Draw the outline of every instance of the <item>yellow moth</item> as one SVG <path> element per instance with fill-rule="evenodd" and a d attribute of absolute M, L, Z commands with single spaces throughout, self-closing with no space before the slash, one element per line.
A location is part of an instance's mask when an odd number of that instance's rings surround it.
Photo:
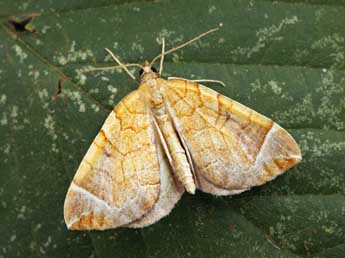
<path fill-rule="evenodd" d="M 200 84 L 204 80 L 194 81 L 178 78 L 161 79 L 164 56 L 197 40 L 219 28 L 215 28 L 175 48 L 165 51 L 164 39 L 162 39 L 162 53 L 151 62 L 147 62 L 142 66 L 138 64 L 123 64 L 107 49 L 119 66 L 100 68 L 103 70 L 121 67 L 134 79 L 134 75 L 127 69 L 128 65 L 142 68 L 139 88 L 126 96 L 111 112 L 89 148 L 80 165 L 67 192 L 64 207 L 64 217 L 68 228 L 78 230 L 100 230 L 119 227 L 144 227 L 152 224 L 169 214 L 185 190 L 193 195 L 196 189 L 216 195 L 234 195 L 271 180 L 301 161 L 301 154 L 298 146 L 290 134 L 270 119 L 239 103 Z M 153 71 L 152 64 L 160 58 L 160 72 Z M 98 67 L 91 70 L 100 70 Z"/>

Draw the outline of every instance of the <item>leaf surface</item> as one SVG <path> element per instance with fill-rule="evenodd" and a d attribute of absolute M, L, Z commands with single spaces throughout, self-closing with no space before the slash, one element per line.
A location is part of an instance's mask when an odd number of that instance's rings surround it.
<path fill-rule="evenodd" d="M 91 3 L 84 1 L 16 1 L 2 0 L 0 4 L 0 172 L 0 258 L 11 257 L 281 257 L 343 257 L 345 228 L 345 103 L 345 1 L 327 0 L 244 1 L 212 0 L 140 1 L 104 0 Z M 107 115 L 117 102 L 137 86 L 123 71 L 83 73 L 80 69 L 90 66 L 114 65 L 104 51 L 105 46 L 111 49 L 125 62 L 140 62 L 150 60 L 160 52 L 160 38 L 165 36 L 168 49 L 214 27 L 223 24 L 220 30 L 192 45 L 166 57 L 163 76 L 175 76 L 193 79 L 217 79 L 225 82 L 225 88 L 212 84 L 208 86 L 244 104 L 273 119 L 292 133 L 300 145 L 303 156 L 303 162 L 272 182 L 236 196 L 219 198 L 198 192 L 195 196 L 185 195 L 170 215 L 154 225 L 143 229 L 119 229 L 102 232 L 67 232 L 63 219 L 63 203 L 67 189 L 82 158 Z M 13 31 L 7 21 L 13 15 L 19 20 L 33 13 L 41 13 L 31 23 L 37 33 Z M 60 83 L 61 93 L 56 97 Z"/>

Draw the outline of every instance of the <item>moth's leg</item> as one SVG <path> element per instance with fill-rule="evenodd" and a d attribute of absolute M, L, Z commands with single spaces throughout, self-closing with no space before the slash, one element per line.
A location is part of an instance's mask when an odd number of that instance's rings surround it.
<path fill-rule="evenodd" d="M 218 80 L 206 79 L 191 80 L 179 77 L 168 77 L 168 80 L 173 79 L 187 80 L 186 81 L 201 83 L 204 82 L 217 83 L 225 87 L 225 83 L 221 81 Z"/>

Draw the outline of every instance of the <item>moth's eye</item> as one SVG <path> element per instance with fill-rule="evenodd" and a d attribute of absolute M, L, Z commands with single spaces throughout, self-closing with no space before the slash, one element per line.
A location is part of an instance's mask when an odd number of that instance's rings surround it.
<path fill-rule="evenodd" d="M 139 73 L 140 77 L 143 73 L 145 71 L 142 69 L 140 69 Z"/>
<path fill-rule="evenodd" d="M 159 71 L 154 67 L 152 65 L 151 70 L 156 73 Z"/>

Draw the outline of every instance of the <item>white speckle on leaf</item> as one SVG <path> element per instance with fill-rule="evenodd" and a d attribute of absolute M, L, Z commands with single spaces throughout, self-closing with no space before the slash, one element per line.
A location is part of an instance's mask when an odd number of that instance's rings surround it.
<path fill-rule="evenodd" d="M 98 113 L 100 109 L 98 105 L 94 104 L 92 104 L 91 107 L 92 110 L 97 113 L 97 111 Z"/>
<path fill-rule="evenodd" d="M 42 100 L 44 100 L 48 99 L 48 92 L 46 88 L 44 88 L 38 91 L 39 98 Z"/>
<path fill-rule="evenodd" d="M 173 63 L 174 62 L 176 63 L 179 62 L 179 55 L 177 53 L 173 53 L 172 56 Z"/>
<path fill-rule="evenodd" d="M 2 114 L 2 116 L 0 121 L 0 125 L 7 125 L 8 123 L 7 115 L 4 111 Z"/>
<path fill-rule="evenodd" d="M 34 251 L 35 250 L 37 245 L 36 242 L 32 241 L 31 240 L 29 247 L 31 251 Z"/>
<path fill-rule="evenodd" d="M 326 225 L 322 226 L 322 228 L 324 231 L 325 232 L 329 234 L 333 234 L 334 233 L 336 229 L 332 226 L 324 226 Z"/>
<path fill-rule="evenodd" d="M 28 56 L 22 49 L 19 45 L 14 45 L 13 48 L 15 50 L 16 54 L 16 56 L 20 57 L 19 58 L 19 62 L 21 63 L 25 62 L 24 61 Z"/>
<path fill-rule="evenodd" d="M 31 76 L 35 79 L 33 80 L 37 80 L 39 78 L 40 74 L 38 70 L 34 70 L 33 67 L 34 66 L 29 66 L 29 70 L 30 69 L 28 73 L 28 76 Z"/>
<path fill-rule="evenodd" d="M 278 25 L 272 25 L 272 26 L 259 29 L 256 33 L 257 39 L 257 41 L 253 47 L 238 47 L 236 50 L 232 51 L 233 56 L 234 55 L 244 55 L 250 58 L 253 54 L 258 52 L 267 45 L 267 43 L 274 41 L 279 41 L 283 40 L 283 37 L 278 35 L 286 25 L 292 25 L 298 22 L 299 22 L 299 20 L 297 16 L 291 16 L 293 17 L 288 17 L 283 19 Z"/>
<path fill-rule="evenodd" d="M 217 9 L 216 6 L 212 5 L 210 8 L 209 6 L 208 13 L 211 14 Z"/>
<path fill-rule="evenodd" d="M 42 224 L 38 223 L 38 225 L 37 223 L 33 230 L 35 232 L 39 231 L 42 227 Z"/>
<path fill-rule="evenodd" d="M 41 247 L 40 245 L 39 250 L 41 254 L 46 254 L 46 252 L 42 246 Z"/>
<path fill-rule="evenodd" d="M 114 105 L 115 99 L 115 97 L 118 91 L 117 88 L 113 87 L 115 86 L 109 85 L 108 84 L 107 89 L 113 94 L 110 94 L 108 102 L 109 105 Z"/>
<path fill-rule="evenodd" d="M 308 57 L 310 54 L 308 50 L 306 49 L 296 49 L 295 53 L 294 54 L 294 58 L 296 62 L 303 62 L 301 61 L 305 59 L 303 58 L 308 58 Z"/>
<path fill-rule="evenodd" d="M 27 210 L 25 205 L 23 205 L 20 210 L 18 214 L 17 213 L 17 218 L 20 219 L 25 219 L 25 214 L 26 210 Z"/>
<path fill-rule="evenodd" d="M 167 42 L 169 42 L 169 44 L 174 45 L 183 41 L 183 35 L 181 35 L 178 37 L 174 34 L 176 34 L 176 31 L 170 31 L 167 29 L 163 28 L 159 33 L 158 31 L 158 37 L 156 39 L 157 43 L 161 45 L 162 44 L 162 40 L 160 39 L 165 38 L 166 43 Z"/>
<path fill-rule="evenodd" d="M 67 64 L 68 61 L 67 60 L 64 56 L 60 56 L 56 58 L 58 62 L 60 65 L 64 65 Z"/>
<path fill-rule="evenodd" d="M 250 83 L 250 84 L 252 87 L 251 91 L 254 93 L 257 92 L 267 93 L 266 92 L 275 94 L 276 95 L 280 97 L 278 98 L 285 99 L 291 101 L 293 100 L 292 96 L 289 95 L 288 92 L 283 90 L 283 86 L 286 84 L 284 82 L 280 82 L 271 80 L 264 83 L 263 83 L 258 79 L 254 81 L 256 82 Z"/>
<path fill-rule="evenodd" d="M 14 118 L 18 116 L 18 110 L 19 110 L 18 106 L 14 105 L 12 108 L 12 110 L 10 115 L 13 119 Z"/>
<path fill-rule="evenodd" d="M 116 94 L 118 92 L 117 88 L 111 85 L 108 85 L 107 88 L 111 93 Z"/>
<path fill-rule="evenodd" d="M 114 104 L 114 95 L 110 95 L 110 97 L 108 101 L 108 105 L 113 106 Z"/>
<path fill-rule="evenodd" d="M 325 127 L 333 126 L 340 130 L 345 130 L 345 122 L 343 118 L 342 119 L 342 114 L 345 110 L 345 97 L 341 98 L 340 96 L 344 96 L 345 90 L 344 86 L 345 80 L 343 77 L 338 78 L 335 75 L 333 70 L 329 70 L 321 74 L 321 80 L 322 84 L 316 88 L 316 92 L 321 95 L 321 103 L 318 105 L 316 113 L 317 113 L 318 117 L 326 121 Z"/>
<path fill-rule="evenodd" d="M 298 103 L 296 103 L 293 107 L 288 110 L 283 111 L 279 110 L 273 114 L 273 116 L 276 120 L 283 121 L 286 123 L 311 123 L 313 119 L 315 116 L 315 112 L 312 100 L 312 96 L 311 94 L 307 94 L 307 95 L 303 97 L 302 102 Z"/>
<path fill-rule="evenodd" d="M 46 34 L 49 29 L 51 29 L 51 26 L 45 25 L 44 25 L 41 30 L 42 34 Z"/>
<path fill-rule="evenodd" d="M 48 236 L 47 240 L 44 244 L 43 242 L 44 247 L 47 247 L 51 244 L 52 240 L 51 236 Z"/>
<path fill-rule="evenodd" d="M 139 51 L 140 54 L 143 54 L 144 53 L 144 49 L 142 45 L 138 43 L 134 42 L 133 42 L 131 47 L 132 51 Z"/>
<path fill-rule="evenodd" d="M 80 74 L 79 79 L 77 76 L 78 82 L 80 85 L 84 85 L 86 82 L 87 77 L 86 76 L 85 74 Z"/>
<path fill-rule="evenodd" d="M 51 114 L 48 114 L 44 121 L 44 126 L 47 130 L 48 128 L 48 133 L 52 138 L 54 140 L 58 139 L 57 138 L 57 136 L 55 132 L 55 122 Z"/>
<path fill-rule="evenodd" d="M 88 77 L 84 74 L 82 69 L 77 69 L 76 72 L 77 74 L 76 79 L 78 82 L 78 84 L 83 85 L 85 85 L 87 78 Z"/>
<path fill-rule="evenodd" d="M 64 65 L 68 63 L 80 61 L 85 61 L 88 57 L 92 57 L 93 55 L 92 51 L 89 49 L 84 49 L 76 50 L 76 42 L 74 41 L 72 41 L 70 48 L 67 54 L 67 56 L 63 55 L 55 56 L 54 59 L 56 61 L 61 65 Z"/>
<path fill-rule="evenodd" d="M 345 61 L 345 49 L 344 51 L 345 45 L 345 38 L 337 33 L 333 33 L 332 35 L 329 35 L 318 40 L 312 44 L 311 48 L 319 50 L 320 49 L 328 49 L 329 55 L 330 58 L 334 60 L 334 62 L 330 68 L 330 69 L 335 68 L 339 67 L 338 66 L 342 67 Z M 329 50 L 333 50 L 334 51 L 329 51 Z"/>
<path fill-rule="evenodd" d="M 37 44 L 35 45 L 42 45 L 42 41 L 40 39 L 36 39 L 35 43 Z"/>
<path fill-rule="evenodd" d="M 7 96 L 4 94 L 3 93 L 0 97 L 0 104 L 6 104 Z"/>
<path fill-rule="evenodd" d="M 83 102 L 81 98 L 80 92 L 78 91 L 71 91 L 70 89 L 66 89 L 62 92 L 63 96 L 64 96 L 68 97 L 71 101 L 75 102 L 78 106 L 79 113 L 80 112 L 86 112 L 86 106 Z"/>
<path fill-rule="evenodd" d="M 133 74 L 135 74 L 136 70 L 135 68 L 129 68 L 128 70 Z"/>
<path fill-rule="evenodd" d="M 63 136 L 65 140 L 69 140 L 69 136 L 65 133 L 63 133 Z"/>
<path fill-rule="evenodd" d="M 275 81 L 271 81 L 273 80 L 269 81 L 268 80 L 268 85 L 271 86 L 272 91 L 277 95 L 280 95 L 282 91 L 282 88 L 277 85 L 279 84 Z"/>
<path fill-rule="evenodd" d="M 56 28 L 61 29 L 64 27 L 59 23 L 56 23 Z"/>
<path fill-rule="evenodd" d="M 75 50 L 76 44 L 75 40 L 74 42 L 73 40 L 69 51 L 72 52 L 76 51 Z"/>
<path fill-rule="evenodd" d="M 225 39 L 223 38 L 219 38 L 218 43 L 221 44 L 225 42 Z"/>
<path fill-rule="evenodd" d="M 56 143 L 52 143 L 52 149 L 51 147 L 52 152 L 58 153 L 59 151 L 56 145 Z"/>
<path fill-rule="evenodd" d="M 10 152 L 11 146 L 8 144 L 6 144 L 3 150 L 4 154 L 9 154 Z"/>
<path fill-rule="evenodd" d="M 97 88 L 93 88 L 92 90 L 91 88 L 89 92 L 95 94 L 99 93 L 99 89 Z"/>
<path fill-rule="evenodd" d="M 104 60 L 104 62 L 109 62 L 113 60 L 111 56 L 109 54 L 104 56 L 106 57 L 102 60 Z"/>
<path fill-rule="evenodd" d="M 12 242 L 16 240 L 16 235 L 12 235 L 10 238 L 11 243 Z"/>
<path fill-rule="evenodd" d="M 85 104 L 83 103 L 81 104 L 80 104 L 79 108 L 79 112 L 85 112 L 86 111 Z"/>
<path fill-rule="evenodd" d="M 118 44 L 118 42 L 114 42 L 113 45 L 113 49 L 116 49 L 114 50 L 118 49 L 119 42 Z"/>
<path fill-rule="evenodd" d="M 25 2 L 23 3 L 19 6 L 19 10 L 20 9 L 24 11 L 28 8 L 29 4 L 30 3 Z"/>
<path fill-rule="evenodd" d="M 301 149 L 302 153 L 311 152 L 313 155 L 308 156 L 309 162 L 317 162 L 322 158 L 327 157 L 327 155 L 331 155 L 331 153 L 339 153 L 344 152 L 345 148 L 345 141 L 335 142 L 333 142 L 328 139 L 321 139 L 317 136 L 315 132 L 311 131 L 309 131 L 300 136 L 299 142 Z M 338 184 L 339 182 L 341 180 L 338 180 Z"/>
<path fill-rule="evenodd" d="M 3 208 L 7 208 L 7 203 L 5 201 L 1 201 L 1 205 Z"/>

